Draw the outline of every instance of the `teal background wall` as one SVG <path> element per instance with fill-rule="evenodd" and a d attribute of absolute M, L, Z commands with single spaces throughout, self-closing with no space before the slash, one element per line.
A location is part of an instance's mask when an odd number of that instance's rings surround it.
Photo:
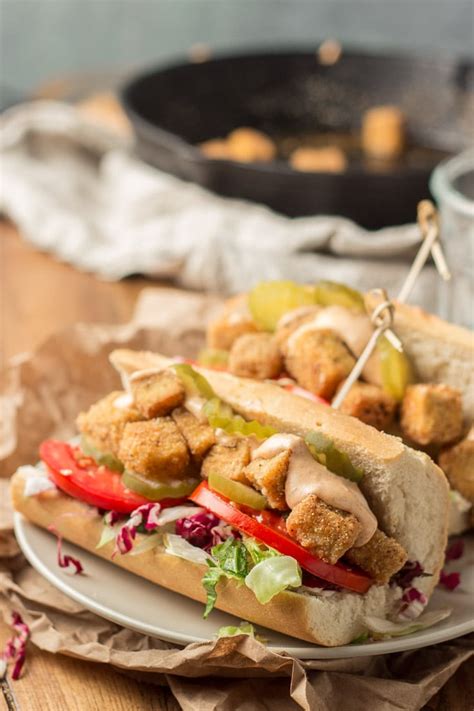
<path fill-rule="evenodd" d="M 469 0 L 0 0 L 0 39 L 1 81 L 4 86 L 23 92 L 47 79 L 70 72 L 92 70 L 117 71 L 160 62 L 184 53 L 194 42 L 208 43 L 214 50 L 291 45 L 315 46 L 325 37 L 334 37 L 349 45 L 386 51 L 394 50 L 469 55 L 473 54 L 473 2 Z"/>

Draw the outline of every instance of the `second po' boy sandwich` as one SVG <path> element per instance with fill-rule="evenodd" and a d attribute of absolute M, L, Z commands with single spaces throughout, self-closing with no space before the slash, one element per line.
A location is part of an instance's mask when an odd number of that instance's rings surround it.
<path fill-rule="evenodd" d="M 395 303 L 393 329 L 403 344 L 403 353 L 399 353 L 385 337 L 381 338 L 359 381 L 353 385 L 342 405 L 341 410 L 381 430 L 401 436 L 410 446 L 428 452 L 439 464 L 451 483 L 451 533 L 460 532 L 474 523 L 474 431 L 470 430 L 474 420 L 474 335 L 471 331 L 449 323 L 416 307 Z M 329 402 L 336 396 L 370 338 L 373 328 L 367 311 L 373 307 L 373 296 L 362 294 L 341 284 L 322 282 L 313 286 L 284 282 L 260 283 L 251 291 L 226 302 L 220 315 L 209 324 L 207 335 L 208 350 L 203 353 L 203 363 L 222 365 L 236 375 L 264 379 L 278 379 L 282 386 L 303 388 L 297 392 L 322 398 Z"/>
<path fill-rule="evenodd" d="M 81 444 L 47 441 L 41 447 L 42 468 L 21 467 L 12 478 L 13 506 L 30 520 L 144 578 L 206 604 L 206 616 L 214 606 L 242 618 L 301 639 L 328 646 L 346 644 L 360 637 L 403 633 L 429 622 L 429 612 L 420 616 L 439 578 L 447 539 L 448 487 L 442 472 L 426 454 L 411 449 L 396 439 L 319 403 L 300 398 L 271 383 L 259 382 L 170 360 L 158 354 L 118 350 L 110 358 L 123 377 L 124 391 L 111 393 L 78 417 Z"/>

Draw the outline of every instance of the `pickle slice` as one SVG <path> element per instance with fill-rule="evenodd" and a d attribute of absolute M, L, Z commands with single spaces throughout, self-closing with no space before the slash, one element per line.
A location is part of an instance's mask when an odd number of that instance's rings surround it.
<path fill-rule="evenodd" d="M 209 367 L 216 367 L 223 368 L 227 367 L 228 363 L 229 356 L 229 352 L 224 350 L 206 348 L 200 351 L 198 356 L 198 360 L 199 364 Z"/>
<path fill-rule="evenodd" d="M 321 281 L 316 284 L 314 288 L 314 296 L 316 304 L 323 306 L 339 305 L 352 310 L 365 311 L 364 299 L 361 293 L 341 283 L 330 281 Z"/>
<path fill-rule="evenodd" d="M 361 481 L 363 477 L 363 472 L 352 464 L 347 454 L 336 448 L 332 441 L 326 436 L 320 432 L 313 431 L 308 433 L 304 439 L 313 457 L 330 471 L 334 473 L 357 483 Z"/>
<path fill-rule="evenodd" d="M 215 429 L 219 428 L 230 434 L 238 434 L 246 436 L 254 436 L 260 439 L 265 439 L 276 433 L 275 429 L 269 426 L 265 426 L 254 420 L 247 421 L 239 415 L 235 415 L 231 407 L 217 398 L 213 398 L 203 405 L 203 412 L 208 419 L 210 425 Z"/>
<path fill-rule="evenodd" d="M 280 318 L 289 311 L 301 307 L 315 304 L 314 286 L 300 285 L 290 281 L 272 281 L 270 282 L 261 282 L 250 291 L 248 297 L 248 305 L 253 318 L 259 327 L 267 331 L 274 331 Z"/>
<path fill-rule="evenodd" d="M 198 395 L 207 399 L 216 398 L 215 394 L 211 386 L 204 376 L 193 369 L 191 365 L 184 363 L 172 365 L 182 382 L 187 393 L 193 395 Z"/>
<path fill-rule="evenodd" d="M 378 340 L 377 345 L 377 351 L 379 355 L 380 363 L 380 372 L 383 389 L 399 402 L 403 399 L 406 388 L 409 384 L 414 382 L 414 372 L 413 367 L 406 353 L 398 351 L 385 336 L 381 336 Z"/>
<path fill-rule="evenodd" d="M 182 498 L 188 496 L 196 487 L 199 482 L 197 479 L 178 480 L 173 482 L 165 483 L 148 479 L 142 475 L 126 470 L 122 474 L 122 482 L 126 487 L 152 501 L 159 501 L 163 499 L 178 498 Z"/>
<path fill-rule="evenodd" d="M 215 472 L 211 472 L 208 479 L 209 487 L 214 490 L 223 495 L 235 503 L 241 504 L 259 510 L 263 510 L 267 505 L 267 501 L 265 497 L 251 487 L 239 482 L 234 481 Z"/>
<path fill-rule="evenodd" d="M 87 437 L 81 435 L 80 448 L 84 454 L 94 459 L 97 464 L 105 466 L 115 471 L 122 472 L 124 468 L 121 461 L 111 453 L 103 452 L 94 446 Z"/>

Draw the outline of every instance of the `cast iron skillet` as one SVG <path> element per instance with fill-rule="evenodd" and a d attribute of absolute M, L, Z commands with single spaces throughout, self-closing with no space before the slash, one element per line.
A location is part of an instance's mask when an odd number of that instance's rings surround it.
<path fill-rule="evenodd" d="M 147 162 L 184 179 L 193 181 L 223 195 L 257 201 L 287 215 L 334 214 L 346 216 L 368 228 L 413 221 L 418 201 L 428 195 L 428 177 L 434 165 L 446 154 L 458 151 L 468 145 L 474 99 L 474 65 L 468 62 L 393 56 L 372 56 L 344 51 L 339 61 L 329 67 L 320 64 L 314 52 L 282 52 L 221 57 L 202 63 L 183 63 L 136 76 L 122 91 L 122 101 L 136 132 L 138 154 Z M 376 171 L 359 162 L 342 174 L 296 172 L 283 160 L 265 164 L 243 164 L 206 158 L 195 145 L 207 139 L 222 136 L 238 126 L 252 126 L 273 135 L 293 135 L 311 131 L 357 131 L 363 111 L 372 106 L 386 103 L 399 105 L 408 117 L 409 142 L 427 149 L 407 161 Z"/>

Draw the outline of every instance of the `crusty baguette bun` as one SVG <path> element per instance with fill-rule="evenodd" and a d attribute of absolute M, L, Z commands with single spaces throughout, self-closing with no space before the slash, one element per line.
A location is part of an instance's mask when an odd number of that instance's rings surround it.
<path fill-rule="evenodd" d="M 322 431 L 365 472 L 361 488 L 378 519 L 381 528 L 405 547 L 410 560 L 417 560 L 432 577 L 417 578 L 416 586 L 429 597 L 437 583 L 447 541 L 448 485 L 440 469 L 425 455 L 410 449 L 394 438 L 329 408 L 297 397 L 273 385 L 235 377 L 228 374 L 200 368 L 217 394 L 244 417 L 257 419 L 282 431 L 303 435 L 314 429 Z M 348 592 L 338 592 L 328 597 L 284 591 L 266 605 L 260 605 L 250 591 L 227 579 L 218 588 L 217 607 L 234 615 L 292 636 L 326 646 L 345 645 L 365 630 L 364 620 L 367 616 L 386 617 L 401 590 L 388 585 L 374 586 L 364 595 Z M 36 524 L 46 528 L 52 523 L 64 538 L 102 557 L 111 559 L 112 543 L 96 551 L 102 528 L 101 520 L 92 508 L 60 492 L 51 492 L 29 497 L 24 495 L 25 477 L 20 469 L 12 478 L 12 495 L 15 508 Z M 165 553 L 161 547 L 136 556 L 115 556 L 114 563 L 158 584 L 199 601 L 206 600 L 201 583 L 204 567 Z M 124 375 L 148 367 L 165 367 L 173 361 L 157 354 L 119 350 L 111 354 L 111 362 Z"/>

